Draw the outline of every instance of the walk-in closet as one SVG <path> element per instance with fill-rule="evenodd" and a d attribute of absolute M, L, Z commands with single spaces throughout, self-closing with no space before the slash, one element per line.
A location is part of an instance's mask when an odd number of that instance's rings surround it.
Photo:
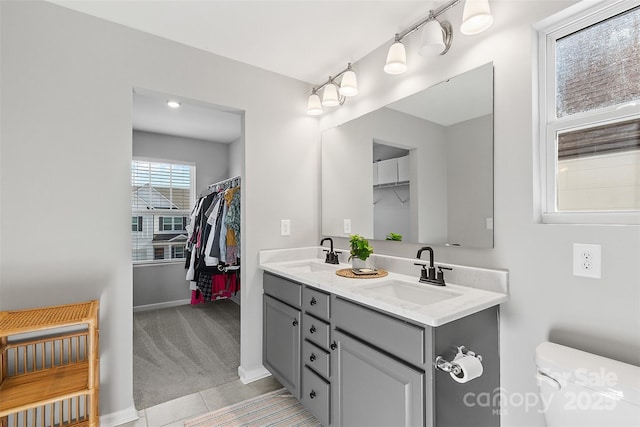
<path fill-rule="evenodd" d="M 133 346 L 134 398 L 136 409 L 141 410 L 205 390 L 225 385 L 238 380 L 237 369 L 240 363 L 240 311 L 242 240 L 242 185 L 241 154 L 243 149 L 242 112 L 136 87 L 133 94 L 133 117 L 131 175 L 132 202 L 131 223 L 131 249 L 133 268 Z"/>

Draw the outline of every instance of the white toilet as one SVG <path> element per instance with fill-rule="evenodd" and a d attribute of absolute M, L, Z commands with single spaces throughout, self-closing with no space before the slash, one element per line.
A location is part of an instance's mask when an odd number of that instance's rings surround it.
<path fill-rule="evenodd" d="M 615 426 L 640 427 L 640 367 L 635 366 L 549 342 L 544 342 L 537 347 L 535 357 L 539 390 L 547 427 L 573 427 L 594 426 L 611 427 Z"/>

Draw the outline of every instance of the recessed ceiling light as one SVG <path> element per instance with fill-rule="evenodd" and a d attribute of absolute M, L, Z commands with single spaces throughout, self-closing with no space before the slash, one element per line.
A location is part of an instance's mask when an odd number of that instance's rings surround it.
<path fill-rule="evenodd" d="M 177 101 L 173 100 L 167 100 L 166 102 L 167 106 L 171 108 L 176 109 L 181 107 L 181 103 Z"/>

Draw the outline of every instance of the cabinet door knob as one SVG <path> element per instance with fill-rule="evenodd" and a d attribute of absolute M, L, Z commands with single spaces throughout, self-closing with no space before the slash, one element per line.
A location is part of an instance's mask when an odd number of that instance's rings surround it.
<path fill-rule="evenodd" d="M 311 362 L 314 362 L 316 359 L 316 355 L 312 353 L 310 356 L 310 358 L 309 358 Z"/>
<path fill-rule="evenodd" d="M 310 398 L 313 399 L 316 397 L 316 392 L 313 390 L 312 390 L 309 395 Z"/>
<path fill-rule="evenodd" d="M 314 327 L 313 324 L 309 330 L 311 334 L 314 334 L 316 331 L 315 325 Z"/>
<path fill-rule="evenodd" d="M 311 302 L 310 300 L 310 305 L 313 306 L 317 304 L 317 299 L 316 301 L 315 297 L 312 297 Z"/>
<path fill-rule="evenodd" d="M 292 324 L 294 327 L 298 325 L 299 321 L 298 323 L 297 319 L 294 319 L 292 323 Z"/>
<path fill-rule="evenodd" d="M 337 349 L 338 346 L 336 342 L 334 341 L 330 346 L 331 350 L 333 350 Z"/>

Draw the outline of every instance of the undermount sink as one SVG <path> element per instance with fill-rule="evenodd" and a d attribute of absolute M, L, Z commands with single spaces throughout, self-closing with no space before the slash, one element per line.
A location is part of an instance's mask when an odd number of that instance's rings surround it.
<path fill-rule="evenodd" d="M 318 261 L 304 261 L 304 262 L 288 264 L 285 268 L 290 272 L 301 273 L 320 272 L 324 272 L 329 271 L 334 272 L 338 269 L 338 265 L 322 263 Z"/>
<path fill-rule="evenodd" d="M 362 295 L 384 300 L 391 299 L 401 300 L 410 303 L 420 305 L 429 305 L 453 298 L 461 295 L 460 293 L 433 287 L 433 285 L 423 284 L 416 284 L 404 281 L 396 280 L 388 280 L 383 282 L 364 286 L 353 290 L 353 292 Z"/>

